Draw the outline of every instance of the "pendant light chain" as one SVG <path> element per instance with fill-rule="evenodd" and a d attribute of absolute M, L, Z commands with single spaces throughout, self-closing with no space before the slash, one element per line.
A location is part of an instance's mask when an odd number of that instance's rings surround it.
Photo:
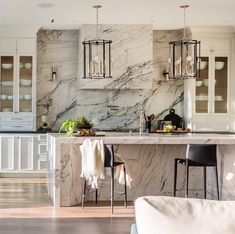
<path fill-rule="evenodd" d="M 183 36 L 184 40 L 186 37 L 185 33 L 186 35 L 185 30 L 186 14 L 186 8 L 184 6 L 184 29 Z"/>
<path fill-rule="evenodd" d="M 179 7 L 182 8 L 183 8 L 184 12 L 184 22 L 183 35 L 183 39 L 186 39 L 186 8 L 190 7 L 188 6 L 190 5 L 183 5 Z"/>
<path fill-rule="evenodd" d="M 99 18 L 97 17 L 99 17 L 98 13 L 99 14 L 98 10 L 99 12 L 99 8 L 97 6 L 96 8 L 96 38 L 98 41 L 98 36 L 99 24 L 99 20 L 98 22 Z"/>

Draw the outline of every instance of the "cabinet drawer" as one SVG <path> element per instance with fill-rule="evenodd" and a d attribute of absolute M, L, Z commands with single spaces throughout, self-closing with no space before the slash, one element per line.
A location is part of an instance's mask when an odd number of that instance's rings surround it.
<path fill-rule="evenodd" d="M 20 121 L 21 122 L 31 122 L 35 119 L 32 117 L 0 117 L 0 121 L 9 122 L 13 121 L 16 122 Z"/>
<path fill-rule="evenodd" d="M 32 124 L 20 124 L 17 123 L 13 124 L 0 124 L 0 131 L 25 131 L 34 130 L 34 125 Z"/>

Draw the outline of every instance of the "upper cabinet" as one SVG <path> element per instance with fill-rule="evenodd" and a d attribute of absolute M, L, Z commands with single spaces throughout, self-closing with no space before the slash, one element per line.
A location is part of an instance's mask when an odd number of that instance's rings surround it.
<path fill-rule="evenodd" d="M 232 82 L 232 73 L 231 69 L 233 50 L 232 52 L 233 33 L 222 34 L 218 33 L 206 34 L 204 33 L 191 36 L 201 41 L 201 55 L 200 74 L 200 78 L 193 80 L 186 80 L 184 88 L 184 104 L 185 116 L 188 127 L 195 131 L 232 131 L 231 121 L 232 117 L 232 98 L 231 94 Z"/>
<path fill-rule="evenodd" d="M 32 131 L 36 130 L 36 38 L 0 38 L 0 131 Z"/>

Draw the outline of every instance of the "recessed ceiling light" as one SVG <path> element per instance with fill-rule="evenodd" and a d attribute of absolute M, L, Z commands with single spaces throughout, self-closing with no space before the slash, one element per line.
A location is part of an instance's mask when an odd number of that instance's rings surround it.
<path fill-rule="evenodd" d="M 54 6 L 54 4 L 50 3 L 41 3 L 37 5 L 38 7 L 45 8 L 50 8 Z"/>

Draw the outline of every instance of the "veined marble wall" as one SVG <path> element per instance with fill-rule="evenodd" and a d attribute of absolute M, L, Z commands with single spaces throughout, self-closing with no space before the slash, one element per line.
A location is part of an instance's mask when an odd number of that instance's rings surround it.
<path fill-rule="evenodd" d="M 76 111 L 77 99 L 77 84 L 78 50 L 78 30 L 73 31 L 71 30 L 67 31 L 53 30 L 39 30 L 37 37 L 37 126 L 41 126 L 41 115 L 46 115 L 48 125 L 56 130 L 57 130 L 61 122 L 61 118 L 64 119 L 71 118 Z M 50 81 L 52 72 L 52 66 L 55 66 L 57 70 L 57 79 L 54 81 Z"/>
<path fill-rule="evenodd" d="M 37 107 L 38 127 L 41 123 L 40 119 L 41 115 L 46 115 L 50 127 L 56 131 L 64 120 L 75 117 L 78 113 L 87 117 L 93 122 L 95 127 L 102 129 L 129 128 L 138 128 L 139 124 L 139 115 L 142 108 L 149 114 L 154 113 L 159 120 L 166 115 L 170 108 L 175 108 L 178 114 L 182 116 L 183 110 L 183 81 L 165 81 L 162 72 L 167 67 L 168 49 L 168 41 L 182 38 L 182 30 L 164 31 L 161 30 L 153 31 L 151 25 L 115 25 L 103 26 L 101 30 L 107 38 L 113 40 L 112 50 L 113 58 L 113 72 L 114 78 L 107 81 L 103 81 L 81 80 L 82 71 L 81 62 L 81 47 L 79 47 L 81 38 L 90 37 L 89 33 L 95 25 L 84 25 L 80 31 L 75 31 L 41 30 L 38 34 L 37 87 Z M 52 64 L 57 67 L 58 78 L 54 81 L 50 81 Z"/>

